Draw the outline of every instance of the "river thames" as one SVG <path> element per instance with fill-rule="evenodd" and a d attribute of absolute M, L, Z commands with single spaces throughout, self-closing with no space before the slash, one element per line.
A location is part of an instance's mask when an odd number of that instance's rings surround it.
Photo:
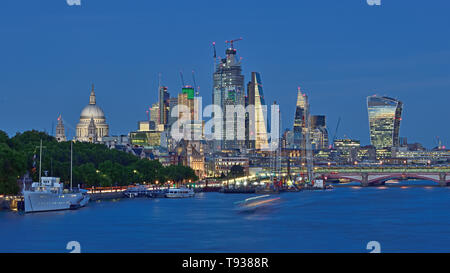
<path fill-rule="evenodd" d="M 415 182 L 393 187 L 337 187 L 331 191 L 308 191 L 280 194 L 281 202 L 272 208 L 250 213 L 241 213 L 234 210 L 234 203 L 254 195 L 210 193 L 199 193 L 192 199 L 155 199 L 145 198 L 95 201 L 80 210 L 39 213 L 23 215 L 15 212 L 0 211 L 0 252 L 70 252 L 65 247 L 70 240 L 80 242 L 81 252 L 364 252 L 370 252 L 366 248 L 368 241 L 380 242 L 381 252 L 450 252 L 450 189 L 423 185 L 418 187 Z"/>

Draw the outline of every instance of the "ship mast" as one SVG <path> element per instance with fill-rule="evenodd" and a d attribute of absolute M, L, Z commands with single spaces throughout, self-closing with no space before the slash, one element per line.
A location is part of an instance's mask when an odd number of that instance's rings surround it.
<path fill-rule="evenodd" d="M 73 143 L 71 140 L 71 157 L 70 172 L 70 191 L 72 191 L 72 176 L 73 160 Z"/>
<path fill-rule="evenodd" d="M 305 112 L 306 137 L 306 143 L 305 147 L 306 151 L 306 157 L 307 171 L 308 179 L 310 183 L 313 182 L 314 177 L 313 168 L 312 148 L 311 145 L 310 132 L 311 128 L 310 121 L 310 110 L 309 103 L 308 99 L 306 99 Z"/>
<path fill-rule="evenodd" d="M 42 158 L 42 138 L 40 141 L 40 155 L 39 170 L 39 184 L 41 181 L 41 174 Z"/>

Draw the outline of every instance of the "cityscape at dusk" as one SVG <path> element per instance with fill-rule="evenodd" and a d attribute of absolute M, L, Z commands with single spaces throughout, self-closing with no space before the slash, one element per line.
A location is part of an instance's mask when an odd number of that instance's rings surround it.
<path fill-rule="evenodd" d="M 448 253 L 450 249 L 449 233 L 450 133 L 448 104 L 450 100 L 450 40 L 448 35 L 450 3 L 446 2 L 364 0 L 344 1 L 133 1 L 55 0 L 51 1 L 5 0 L 0 11 L 0 221 L 5 226 L 0 237 L 0 253 L 235 253 L 254 253 L 242 260 L 217 256 L 174 256 L 173 268 L 183 271 L 196 269 L 220 271 L 235 267 L 274 270 L 280 259 L 285 263 L 287 258 L 259 255 L 255 253 L 423 253 Z"/>

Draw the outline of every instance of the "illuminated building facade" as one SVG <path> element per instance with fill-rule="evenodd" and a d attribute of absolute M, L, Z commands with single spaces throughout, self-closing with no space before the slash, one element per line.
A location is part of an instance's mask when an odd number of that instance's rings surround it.
<path fill-rule="evenodd" d="M 164 128 L 165 127 L 166 127 L 169 121 L 170 99 L 170 95 L 168 91 L 168 88 L 164 86 L 160 86 L 159 89 L 159 106 L 158 104 L 159 110 L 159 124 L 162 124 Z"/>
<path fill-rule="evenodd" d="M 244 77 L 242 74 L 241 62 L 237 60 L 236 51 L 232 46 L 226 50 L 226 58 L 221 59 L 219 63 L 216 66 L 216 70 L 213 75 L 213 104 L 219 106 L 224 112 L 222 120 L 222 135 L 220 139 L 215 141 L 215 150 L 228 149 L 239 149 L 245 147 L 245 139 L 237 139 L 238 126 L 245 127 L 245 118 L 235 114 L 233 118 L 226 119 L 226 105 L 245 107 L 245 98 Z M 229 131 L 229 135 L 234 135 L 234 139 L 226 139 L 227 131 Z M 219 122 L 216 126 L 220 126 Z"/>
<path fill-rule="evenodd" d="M 298 88 L 296 108 L 294 120 L 293 132 L 294 136 L 293 141 L 293 147 L 298 149 L 303 147 L 303 143 L 306 135 L 306 112 L 307 100 L 307 96 L 301 92 L 301 88 L 300 87 Z"/>
<path fill-rule="evenodd" d="M 89 103 L 82 111 L 80 115 L 80 119 L 77 125 L 76 130 L 76 140 L 83 142 L 101 142 L 104 136 L 108 136 L 109 132 L 109 126 L 106 122 L 106 119 L 103 111 L 96 103 L 96 97 L 94 88 L 94 84 L 92 87 Z"/>
<path fill-rule="evenodd" d="M 189 86 L 182 87 L 182 93 L 178 95 L 178 100 L 177 105 L 179 106 L 183 105 L 187 107 L 189 112 L 189 116 L 185 117 L 183 115 L 183 111 L 179 108 L 179 119 L 185 119 L 184 124 L 180 125 L 184 133 L 184 138 L 187 140 L 198 140 L 203 138 L 203 122 L 201 119 L 200 98 L 201 97 L 195 97 L 195 91 L 193 87 Z"/>
<path fill-rule="evenodd" d="M 259 150 L 268 148 L 268 142 L 267 125 L 266 121 L 267 113 L 262 84 L 260 74 L 257 72 L 252 72 L 251 76 L 251 80 L 248 84 L 248 105 L 254 106 L 254 112 L 249 113 L 249 115 L 253 115 L 253 117 L 249 117 L 249 121 L 253 121 L 248 124 L 248 136 L 251 147 Z"/>
<path fill-rule="evenodd" d="M 402 109 L 403 106 L 401 102 L 395 99 L 387 97 L 381 97 L 376 95 L 367 97 L 367 105 L 369 121 L 371 144 L 377 149 L 393 147 L 399 147 L 399 134 Z"/>
<path fill-rule="evenodd" d="M 328 148 L 328 132 L 326 126 L 326 117 L 323 115 L 315 115 L 310 117 L 311 125 L 311 143 L 313 146 L 315 150 L 319 150 Z"/>

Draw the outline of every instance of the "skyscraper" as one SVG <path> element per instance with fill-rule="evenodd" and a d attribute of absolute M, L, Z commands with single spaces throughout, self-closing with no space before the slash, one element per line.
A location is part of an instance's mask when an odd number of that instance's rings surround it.
<path fill-rule="evenodd" d="M 150 109 L 150 121 L 153 122 L 154 122 L 156 128 L 159 128 L 160 113 L 159 108 L 159 103 L 154 103 Z"/>
<path fill-rule="evenodd" d="M 395 147 L 399 145 L 399 134 L 402 109 L 403 106 L 401 101 L 388 97 L 374 95 L 367 97 L 367 104 L 369 121 L 371 145 L 378 149 L 382 148 Z"/>
<path fill-rule="evenodd" d="M 243 148 L 245 144 L 245 139 L 239 140 L 237 134 L 239 126 L 244 127 L 245 118 L 235 114 L 233 118 L 226 120 L 226 105 L 235 106 L 240 106 L 245 107 L 244 80 L 242 73 L 241 63 L 237 60 L 236 53 L 236 49 L 233 48 L 232 42 L 231 45 L 226 51 L 226 58 L 221 59 L 217 65 L 216 70 L 213 75 L 213 104 L 221 107 L 222 111 L 224 112 L 222 126 L 222 136 L 220 140 L 216 140 L 215 150 L 226 149 L 236 149 Z M 229 135 L 234 134 L 234 138 L 226 140 L 227 130 Z"/>
<path fill-rule="evenodd" d="M 185 136 L 185 140 L 195 140 L 193 139 L 200 140 L 197 138 L 201 138 L 203 134 L 203 124 L 201 120 L 200 111 L 201 111 L 199 103 L 200 97 L 195 97 L 195 89 L 191 86 L 186 86 L 182 88 L 182 93 L 178 97 L 178 106 L 182 105 L 186 106 L 189 112 L 189 116 L 183 116 L 183 112 L 179 108 L 179 119 L 185 119 L 184 124 L 180 125 L 183 129 Z"/>
<path fill-rule="evenodd" d="M 172 116 L 172 112 L 174 109 L 178 104 L 178 98 L 176 97 L 173 97 L 169 98 L 169 110 L 168 127 L 171 127 L 174 122 L 178 119 L 178 115 Z"/>
<path fill-rule="evenodd" d="M 159 89 L 159 123 L 160 125 L 164 125 L 165 128 L 168 123 L 169 119 L 169 103 L 170 95 L 166 86 L 160 86 Z"/>
<path fill-rule="evenodd" d="M 311 131 L 311 143 L 313 146 L 313 148 L 319 150 L 327 148 L 328 144 L 328 132 L 326 126 L 326 117 L 323 115 L 314 115 L 310 117 Z"/>
<path fill-rule="evenodd" d="M 298 88 L 297 101 L 296 106 L 296 110 L 294 120 L 293 132 L 294 136 L 294 141 L 293 139 L 294 144 L 294 148 L 300 149 L 300 148 L 304 147 L 305 134 L 306 130 L 306 112 L 307 96 L 301 92 L 301 88 L 299 86 Z"/>
<path fill-rule="evenodd" d="M 248 114 L 254 116 L 252 117 L 249 116 L 249 121 L 253 121 L 248 124 L 248 135 L 250 146 L 251 147 L 259 150 L 268 148 L 267 119 L 267 112 L 262 85 L 260 74 L 257 72 L 252 72 L 251 76 L 251 80 L 248 84 L 248 105 L 254 106 L 254 112 Z"/>

